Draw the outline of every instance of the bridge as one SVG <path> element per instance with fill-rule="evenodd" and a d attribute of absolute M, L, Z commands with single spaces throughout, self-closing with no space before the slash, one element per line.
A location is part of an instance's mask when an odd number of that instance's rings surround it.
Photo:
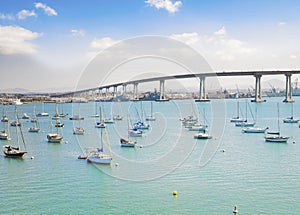
<path fill-rule="evenodd" d="M 300 74 L 300 70 L 277 70 L 273 71 L 231 71 L 213 72 L 190 74 L 175 75 L 165 76 L 135 80 L 100 86 L 99 87 L 81 90 L 72 93 L 82 93 L 90 91 L 99 91 L 106 90 L 106 95 L 110 88 L 113 88 L 113 95 L 117 94 L 117 87 L 123 87 L 123 94 L 125 94 L 127 85 L 133 85 L 133 100 L 138 100 L 138 85 L 142 83 L 159 81 L 160 85 L 160 99 L 157 101 L 167 101 L 167 98 L 165 96 L 165 81 L 175 79 L 184 79 L 199 78 L 200 82 L 199 87 L 199 99 L 195 100 L 198 102 L 208 102 L 205 84 L 206 78 L 213 77 L 219 77 L 242 76 L 251 76 L 255 77 L 255 97 L 253 102 L 262 102 L 266 101 L 262 99 L 261 78 L 266 75 L 285 75 L 286 79 L 286 90 L 284 102 L 293 102 L 292 91 L 292 85 L 291 78 L 293 74 Z"/>

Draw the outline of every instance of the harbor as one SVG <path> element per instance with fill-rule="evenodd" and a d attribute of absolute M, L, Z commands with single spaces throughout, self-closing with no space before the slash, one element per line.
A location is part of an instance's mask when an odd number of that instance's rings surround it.
<path fill-rule="evenodd" d="M 299 178 L 299 124 L 287 124 L 281 121 L 291 115 L 291 103 L 282 103 L 282 98 L 275 97 L 264 103 L 251 103 L 249 99 L 212 99 L 210 103 L 196 103 L 192 100 L 172 100 L 168 102 L 89 102 L 80 104 L 80 116 L 85 117 L 80 122 L 85 131 L 84 135 L 74 135 L 72 128 L 79 123 L 65 118 L 60 118 L 64 126 L 61 130 L 63 137 L 62 143 L 49 143 L 46 137 L 49 132 L 49 120 L 56 122 L 48 117 L 38 117 L 40 129 L 39 133 L 31 133 L 27 131 L 32 124 L 29 119 L 20 119 L 25 140 L 27 153 L 21 160 L 8 158 L 1 156 L 1 189 L 5 200 L 0 203 L 2 213 L 7 214 L 12 210 L 16 213 L 67 213 L 74 214 L 87 212 L 96 214 L 100 210 L 106 213 L 142 213 L 146 211 L 150 213 L 174 214 L 181 213 L 191 214 L 196 213 L 231 214 L 234 205 L 238 205 L 240 214 L 270 214 L 268 210 L 270 208 L 280 214 L 288 210 L 290 214 L 298 214 L 297 203 Z M 277 110 L 275 104 L 279 103 L 281 133 L 290 137 L 287 143 L 270 143 L 265 141 L 264 134 L 247 134 L 230 122 L 231 118 L 237 115 L 236 102 L 240 102 L 240 117 L 246 117 L 245 103 L 247 102 L 252 110 L 258 109 L 257 124 L 261 126 L 268 126 L 271 131 L 277 130 Z M 117 114 L 124 118 L 106 126 L 108 138 L 103 138 L 105 152 L 109 152 L 108 141 L 109 140 L 112 159 L 110 165 L 92 164 L 83 159 L 78 159 L 79 155 L 84 154 L 87 147 L 100 147 L 100 129 L 94 127 L 99 118 L 92 117 L 101 105 L 105 117 Z M 150 128 L 144 132 L 142 137 L 130 137 L 137 142 L 134 148 L 121 147 L 120 138 L 128 138 L 128 115 L 132 123 L 139 120 L 143 112 L 144 117 L 151 112 L 151 103 L 156 120 L 149 122 Z M 203 140 L 193 139 L 197 131 L 189 131 L 179 120 L 192 115 L 207 126 L 208 132 L 213 139 Z M 21 117 L 25 112 L 31 117 L 35 105 L 37 113 L 42 111 L 42 103 L 18 105 L 18 111 Z M 213 118 L 220 110 L 213 107 L 225 107 L 226 111 L 222 120 L 224 124 L 217 127 L 213 124 Z M 64 103 L 64 113 L 70 116 L 78 114 L 78 103 Z M 206 151 L 212 141 L 217 141 L 217 145 L 205 165 L 200 165 Z M 55 113 L 55 103 L 44 103 L 44 110 L 51 118 Z M 10 141 L 1 140 L 2 146 L 15 142 L 16 135 L 10 127 Z M 14 119 L 14 105 L 5 106 L 8 119 Z M 299 117 L 299 102 L 295 96 L 294 110 L 295 118 Z M 224 133 L 220 138 L 213 128 L 223 129 Z M 11 192 L 12 188 L 20 190 L 17 196 Z M 178 193 L 174 198 L 171 192 L 176 189 Z M 248 120 L 254 120 L 248 112 Z M 100 209 L 90 206 L 99 205 Z M 294 210 L 290 211 L 290 206 L 294 206 Z M 57 106 L 60 112 L 62 106 Z M 67 200 L 72 196 L 72 201 Z"/>

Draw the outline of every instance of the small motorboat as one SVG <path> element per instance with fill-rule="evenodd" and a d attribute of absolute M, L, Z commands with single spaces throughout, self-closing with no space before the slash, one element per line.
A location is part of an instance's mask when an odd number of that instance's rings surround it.
<path fill-rule="evenodd" d="M 120 138 L 120 143 L 122 147 L 135 147 L 135 146 L 137 142 L 124 139 L 125 138 Z"/>

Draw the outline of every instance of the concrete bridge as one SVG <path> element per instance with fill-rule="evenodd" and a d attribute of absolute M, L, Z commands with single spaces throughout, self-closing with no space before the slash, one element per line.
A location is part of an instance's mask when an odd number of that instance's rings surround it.
<path fill-rule="evenodd" d="M 199 99 L 195 100 L 198 102 L 208 102 L 205 84 L 205 80 L 210 77 L 214 77 L 247 76 L 251 76 L 255 77 L 255 97 L 253 102 L 262 102 L 266 101 L 262 99 L 261 78 L 266 75 L 284 75 L 286 78 L 286 90 L 284 102 L 293 102 L 292 91 L 292 85 L 291 78 L 293 74 L 300 74 L 300 70 L 277 70 L 275 71 L 233 71 L 213 72 L 190 74 L 174 75 L 149 78 L 117 83 L 108 85 L 101 86 L 94 88 L 82 90 L 73 93 L 82 93 L 90 91 L 97 91 L 102 92 L 104 89 L 107 94 L 109 89 L 113 87 L 113 95 L 117 95 L 117 88 L 122 86 L 123 90 L 124 95 L 125 94 L 127 85 L 133 85 L 133 100 L 138 100 L 138 85 L 142 83 L 159 81 L 160 85 L 160 97 L 159 101 L 167 101 L 165 94 L 165 81 L 175 79 L 179 79 L 198 78 L 200 82 L 199 83 Z"/>

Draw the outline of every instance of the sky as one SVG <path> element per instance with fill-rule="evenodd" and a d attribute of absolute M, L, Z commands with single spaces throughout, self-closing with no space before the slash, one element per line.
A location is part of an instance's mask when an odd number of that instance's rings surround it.
<path fill-rule="evenodd" d="M 299 41 L 300 29 L 300 1 L 296 0 L 214 0 L 210 1 L 198 0 L 80 0 L 73 1 L 69 0 L 34 1 L 0 0 L 0 60 L 1 70 L 0 89 L 22 88 L 33 91 L 46 90 L 64 90 L 76 88 L 82 74 L 94 57 L 118 42 L 134 38 L 150 35 L 160 36 L 180 41 L 201 54 L 214 71 L 251 70 L 273 70 L 288 69 L 293 70 L 300 69 L 300 45 Z M 235 87 L 236 83 L 242 86 L 247 87 L 255 85 L 252 77 L 233 81 L 227 79 L 221 81 L 225 88 Z M 122 70 L 120 77 L 126 77 L 126 71 Z M 262 77 L 265 82 L 274 77 Z M 148 70 L 139 64 L 141 70 Z M 275 77 L 283 80 L 285 77 Z M 99 71 L 99 77 L 103 74 Z"/>

